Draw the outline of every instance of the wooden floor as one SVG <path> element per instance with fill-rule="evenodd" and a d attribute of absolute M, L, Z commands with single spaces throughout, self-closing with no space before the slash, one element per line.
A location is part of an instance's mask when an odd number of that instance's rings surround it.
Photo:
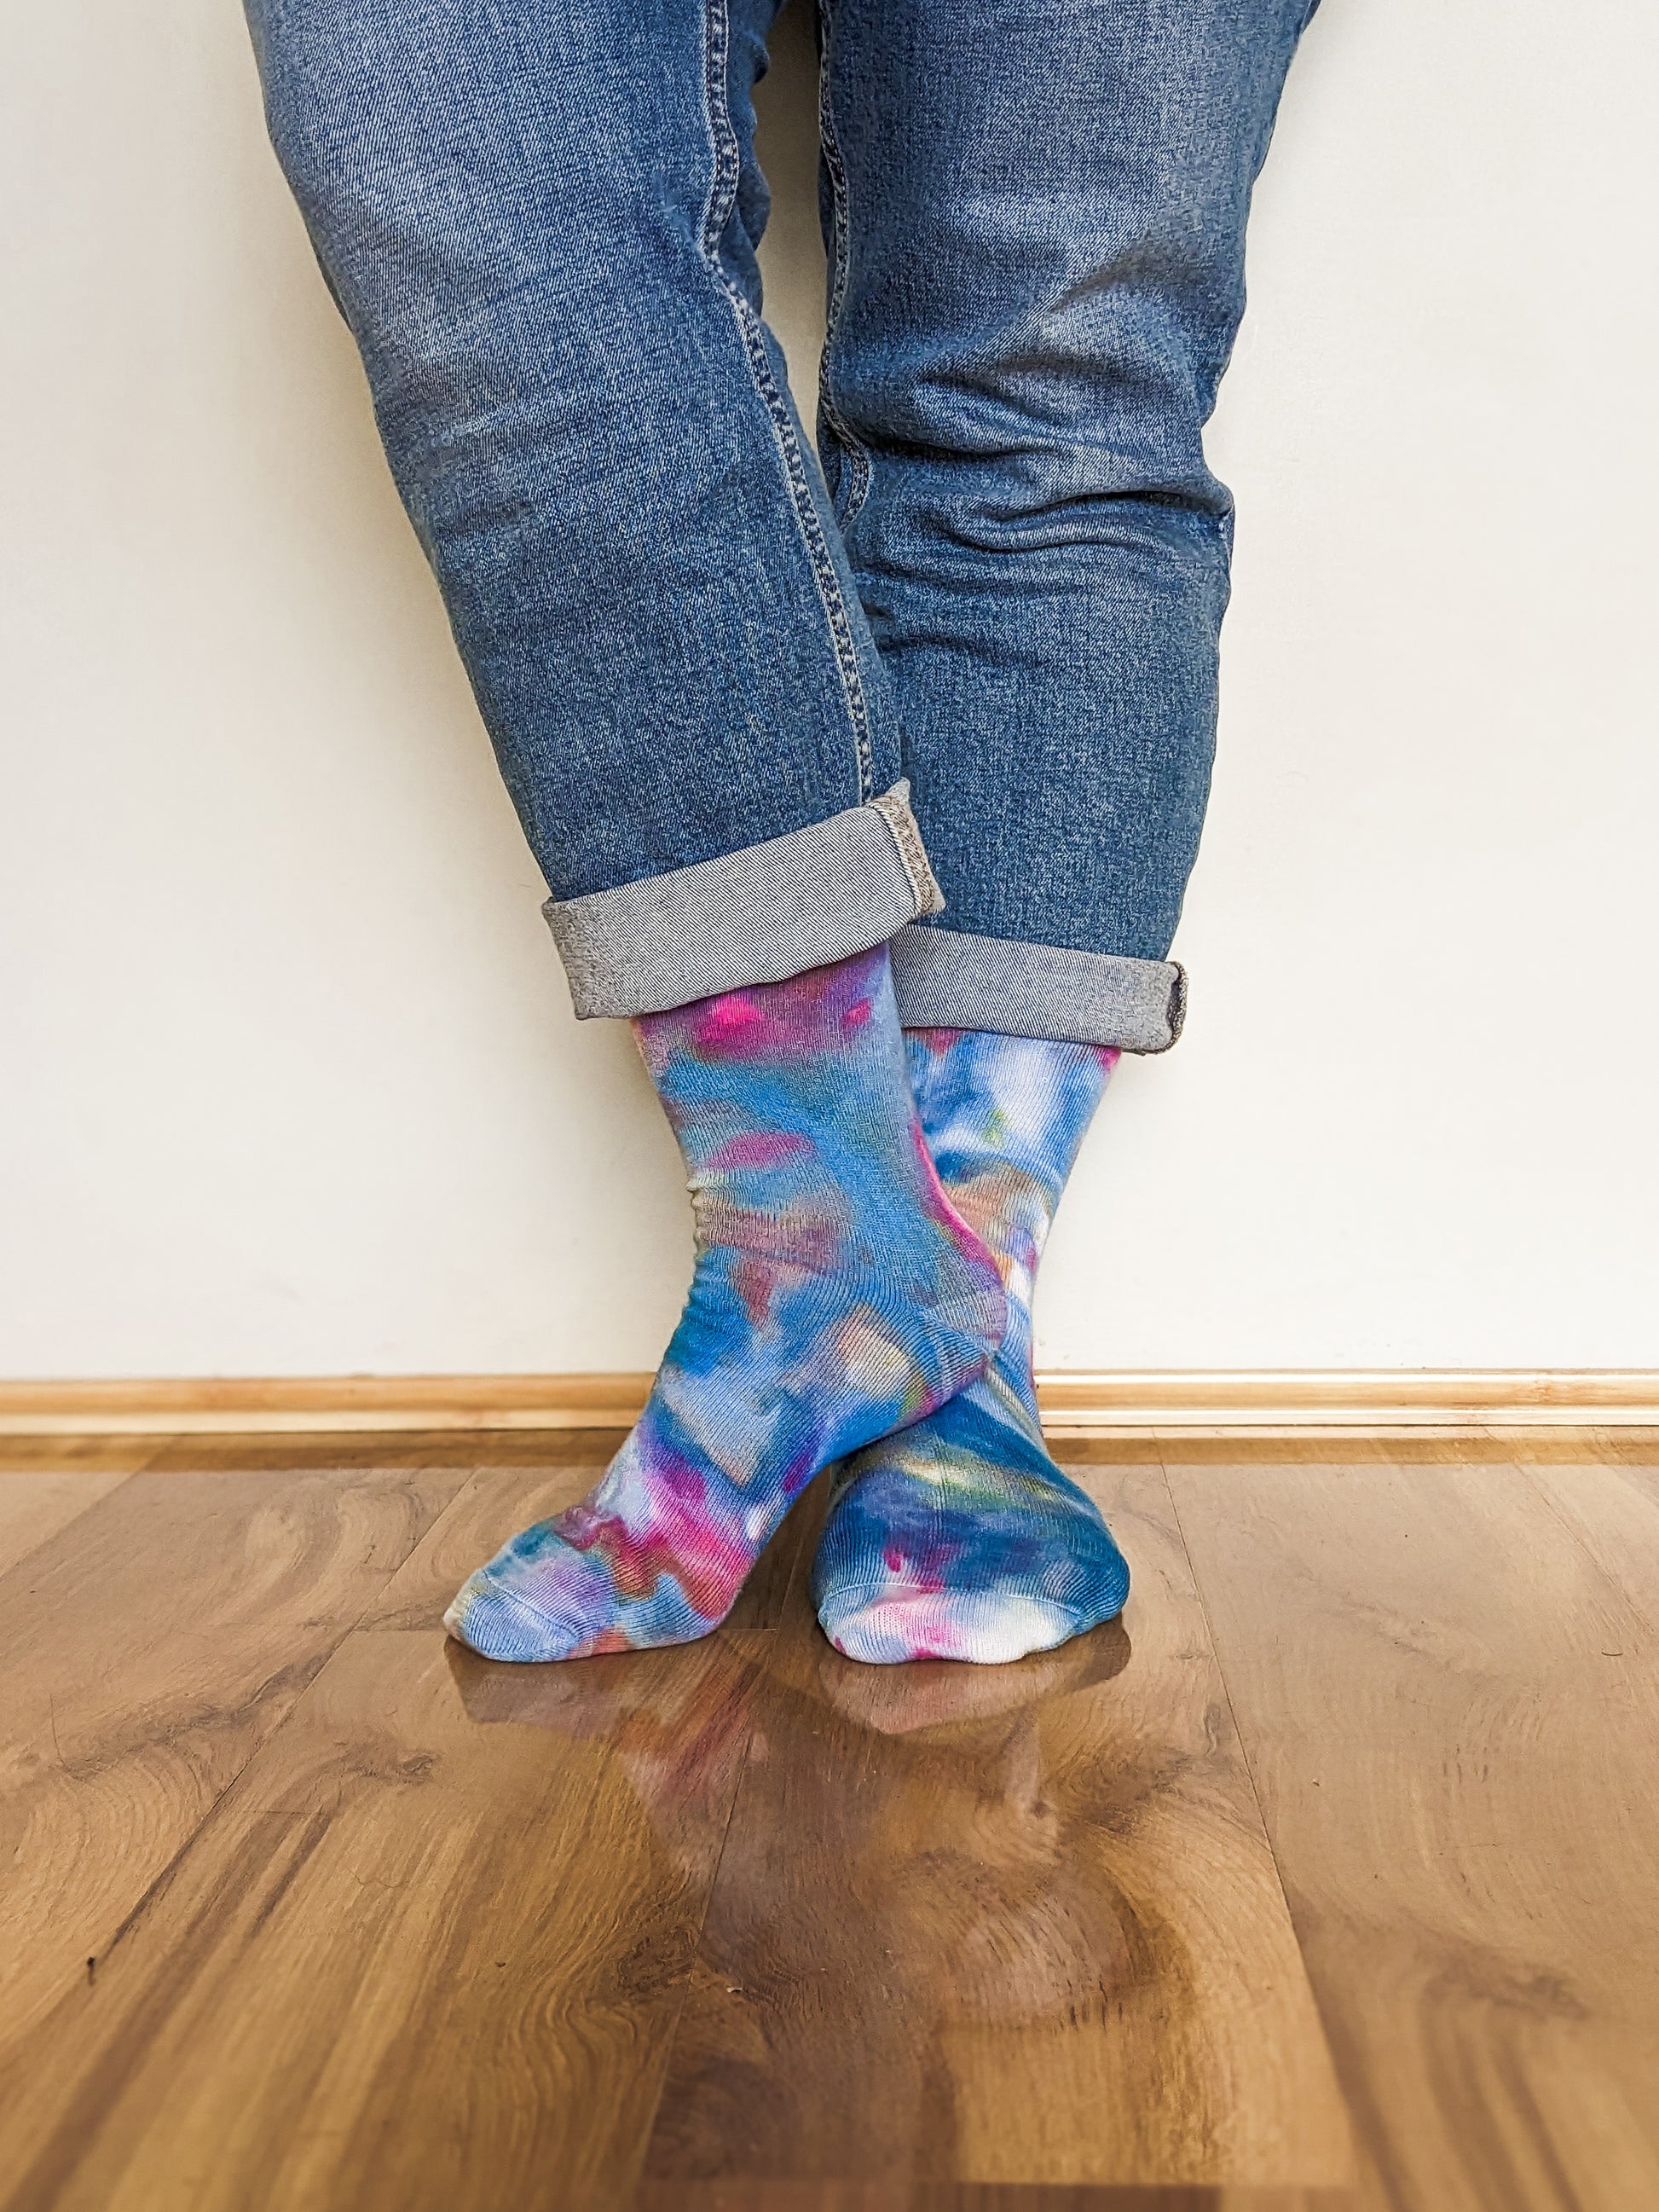
<path fill-rule="evenodd" d="M 461 1576 L 514 1527 L 579 1495 L 615 1440 L 607 1436 L 31 1441 L 0 1449 L 0 2204 L 103 2212 L 1467 2212 L 1659 2208 L 1659 1437 L 1622 1431 L 1288 1442 L 1137 1438 L 1061 1449 L 1118 1531 L 1136 1578 L 1124 1622 L 1012 1668 L 862 1668 L 823 1642 L 804 1595 L 816 1499 L 787 1525 L 722 1633 L 699 1646 L 540 1669 L 489 1666 L 444 1641 L 437 1616 Z"/>

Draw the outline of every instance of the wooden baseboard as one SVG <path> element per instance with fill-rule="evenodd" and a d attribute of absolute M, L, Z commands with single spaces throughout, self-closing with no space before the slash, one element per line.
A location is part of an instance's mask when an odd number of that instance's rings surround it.
<path fill-rule="evenodd" d="M 1659 1370 L 1382 1370 L 1049 1371 L 1039 1376 L 1039 1395 L 1048 1431 L 1060 1438 L 1145 1429 L 1258 1432 L 1571 1425 L 1659 1426 Z M 623 1429 L 637 1416 L 651 1380 L 645 1373 L 593 1373 L 543 1376 L 382 1376 L 161 1379 L 0 1382 L 0 1436 L 33 1434 Z"/>

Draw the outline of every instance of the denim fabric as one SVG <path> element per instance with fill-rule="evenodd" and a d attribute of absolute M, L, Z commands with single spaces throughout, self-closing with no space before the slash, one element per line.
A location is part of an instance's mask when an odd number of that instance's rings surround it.
<path fill-rule="evenodd" d="M 820 823 L 717 860 L 568 902 L 549 901 L 544 909 L 563 959 L 577 1015 L 584 1018 L 665 1012 L 733 988 L 781 981 L 842 960 L 890 937 L 901 944 L 910 918 L 938 910 L 940 902 L 902 781 L 886 794 Z M 1080 956 L 1053 956 L 1070 963 Z"/>
<path fill-rule="evenodd" d="M 826 11 L 824 197 L 834 260 L 823 418 L 824 462 L 861 599 L 897 704 L 914 803 L 955 932 L 1161 961 L 1172 939 L 1206 803 L 1214 738 L 1218 635 L 1227 597 L 1231 501 L 1206 466 L 1200 440 L 1242 312 L 1247 208 L 1308 0 L 834 0 Z"/>
<path fill-rule="evenodd" d="M 779 349 L 762 322 L 756 251 L 768 204 L 752 150 L 752 100 L 775 0 L 247 0 L 274 141 L 363 359 L 393 473 L 437 574 L 487 726 L 556 908 L 744 854 L 863 806 L 907 775 L 954 933 L 1159 963 L 1172 933 L 1202 814 L 1213 738 L 1216 635 L 1225 598 L 1229 501 L 1204 466 L 1200 436 L 1241 308 L 1244 214 L 1306 0 L 831 0 L 824 10 L 824 204 L 833 264 L 821 476 L 796 419 Z M 885 892 L 843 897 L 835 926 L 873 944 L 896 927 Z M 732 942 L 763 921 L 739 869 L 730 875 Z"/>
<path fill-rule="evenodd" d="M 960 1030 L 1025 1038 L 1110 1045 L 1137 1054 L 1160 1054 L 1177 1042 L 1184 1021 L 1187 978 L 1181 964 L 1072 951 L 918 924 L 901 928 L 891 945 L 893 976 L 902 1024 L 907 1030 Z"/>

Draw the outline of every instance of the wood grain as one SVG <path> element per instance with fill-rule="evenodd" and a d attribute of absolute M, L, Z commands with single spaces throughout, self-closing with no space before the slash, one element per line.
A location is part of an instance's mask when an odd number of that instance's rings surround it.
<path fill-rule="evenodd" d="M 1659 1636 L 1659 1446 L 1620 1439 L 1603 1442 L 1594 1456 L 1537 1452 L 1520 1444 L 1531 1480 L 1565 1525 L 1639 1613 L 1650 1636 Z"/>
<path fill-rule="evenodd" d="M 36 2032 L 25 2100 L 14 2076 L 7 2205 L 18 2212 L 352 2207 L 353 2212 L 622 2207 L 629 2196 L 748 1739 L 749 1704 L 768 1662 L 797 1530 L 763 1565 L 724 1632 L 696 1646 L 538 1668 L 491 1666 L 443 1641 L 437 1618 L 460 1575 L 524 1522 L 570 1501 L 592 1478 L 581 1468 L 538 1479 L 512 1470 L 482 1473 L 410 1557 L 362 1628 L 348 1637 L 100 1964 L 95 1984 L 64 1990 Z"/>
<path fill-rule="evenodd" d="M 754 1711 L 754 1747 L 735 1810 L 646 2164 L 663 2204 L 690 2183 L 780 2184 L 1345 2183 L 1351 2171 L 1345 2118 L 1160 1472 L 1127 1466 L 1089 1477 L 1130 1555 L 1137 1580 L 1127 1621 L 1011 1668 L 860 1668 L 829 1648 L 804 1605 L 792 1605 Z M 653 1820 L 672 1818 L 672 1795 L 645 1801 Z"/>
<path fill-rule="evenodd" d="M 0 1470 L 0 1576 L 4 1574 L 86 1511 L 137 1470 L 151 1453 L 97 1453 L 88 1464 Z"/>
<path fill-rule="evenodd" d="M 1653 1812 L 1659 1724 L 1659 1666 L 1652 1627 L 1524 1471 L 1504 1464 L 1197 1466 L 1171 1461 L 1170 1476 L 1309 1968 L 1358 2130 L 1369 2203 L 1420 2212 L 1632 2212 L 1659 2202 L 1659 1834 Z"/>
<path fill-rule="evenodd" d="M 76 1991 L 211 1808 L 456 1489 L 454 1474 L 361 1475 L 307 1471 L 289 1475 L 132 1474 L 0 1579 L 0 1907 L 9 1939 L 0 1954 L 0 2067 L 27 2052 L 43 2021 L 67 1991 Z"/>
<path fill-rule="evenodd" d="M 698 1646 L 544 1669 L 491 1667 L 443 1643 L 437 1618 L 462 1576 L 513 1529 L 588 1486 L 613 1433 L 52 1443 L 40 1468 L 0 1474 L 0 1533 L 44 1514 L 0 1589 L 0 2202 L 12 2212 L 1649 2212 L 1659 2196 L 1659 1439 L 1632 1430 L 1502 1437 L 1470 1429 L 1449 1438 L 1092 1439 L 1079 1455 L 1135 1566 L 1127 1623 L 1011 1668 L 854 1667 L 823 1644 L 804 1594 L 811 1514 L 790 1522 L 723 1634 Z M 1360 2142 L 1356 2196 L 1343 2093 Z"/>
<path fill-rule="evenodd" d="M 155 1458 L 167 1438 L 152 1436 L 0 1436 L 0 1575 L 3 1575 L 106 1495 Z"/>

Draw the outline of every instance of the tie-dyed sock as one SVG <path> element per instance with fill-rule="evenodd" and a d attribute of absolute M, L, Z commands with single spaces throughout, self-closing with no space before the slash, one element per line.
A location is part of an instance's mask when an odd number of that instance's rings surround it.
<path fill-rule="evenodd" d="M 736 991 L 635 1022 L 636 1037 L 689 1168 L 698 1253 L 690 1296 L 642 1416 L 596 1490 L 580 1504 L 520 1534 L 465 1583 L 445 1619 L 453 1635 L 490 1658 L 538 1661 L 690 1641 L 717 1626 L 788 1507 L 820 1468 L 936 1407 L 982 1371 L 1002 1328 L 1006 1307 L 997 1265 L 947 1201 L 917 1123 L 885 946 L 783 982 Z"/>
<path fill-rule="evenodd" d="M 829 1639 L 849 1657 L 880 1663 L 929 1656 L 1000 1662 L 1058 1644 L 1121 1611 L 1129 1571 L 1096 1505 L 1057 1468 L 1043 1444 L 1032 1375 L 1031 1301 L 1036 1263 L 1082 1138 L 1118 1055 L 1109 1048 L 970 1032 L 930 1030 L 908 1033 L 912 1080 L 925 1134 L 951 1201 L 999 1260 L 1009 1298 L 1002 1348 L 984 1376 L 925 1420 L 869 1448 L 840 1469 L 811 1578 L 814 1601 Z"/>

